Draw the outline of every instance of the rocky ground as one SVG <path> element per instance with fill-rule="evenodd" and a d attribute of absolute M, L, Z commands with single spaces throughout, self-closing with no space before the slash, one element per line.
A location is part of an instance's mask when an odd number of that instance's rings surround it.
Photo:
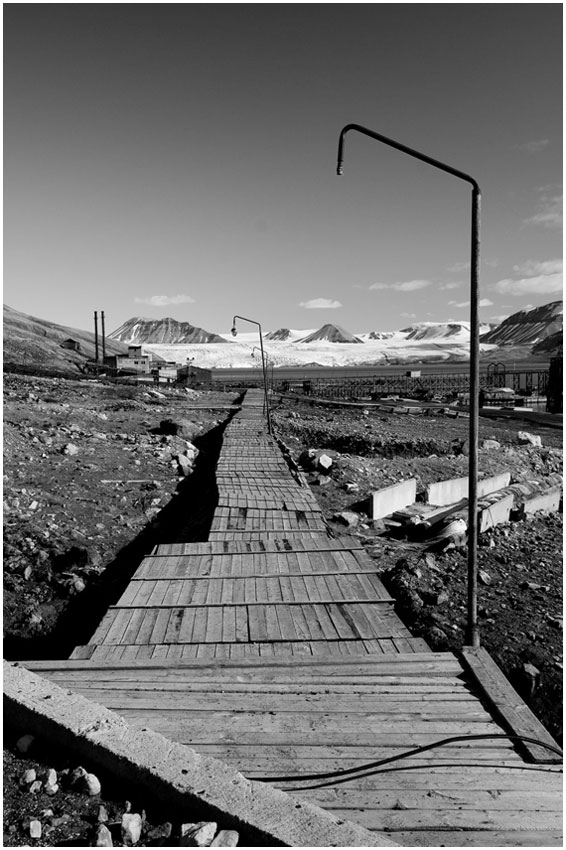
<path fill-rule="evenodd" d="M 100 382 L 7 375 L 4 384 L 4 656 L 11 659 L 68 657 L 75 645 L 87 642 L 108 604 L 117 599 L 143 556 L 158 542 L 206 538 L 214 504 L 214 469 L 222 432 L 236 394 L 121 385 Z M 344 530 L 336 515 L 350 509 L 358 518 L 348 532 L 358 534 L 395 597 L 407 625 L 435 648 L 457 649 L 463 642 L 465 619 L 466 549 L 452 548 L 442 553 L 425 552 L 422 545 L 386 537 L 364 514 L 364 500 L 372 490 L 415 476 L 420 492 L 430 482 L 467 474 L 467 420 L 441 417 L 412 417 L 348 409 L 334 410 L 286 401 L 274 405 L 276 431 L 297 461 L 306 449 L 323 449 L 334 461 L 328 475 L 306 468 L 307 477 L 329 521 Z M 561 736 L 561 618 L 562 514 L 554 513 L 500 527 L 480 539 L 480 618 L 482 641 L 556 738 Z M 98 828 L 99 805 L 105 805 L 114 844 L 120 844 L 122 817 L 128 813 L 123 788 L 114 796 L 90 795 L 63 778 L 54 796 L 20 781 L 25 770 L 33 768 L 43 784 L 49 769 L 72 771 L 79 766 L 69 761 L 60 765 L 40 749 L 21 755 L 8 735 L 5 745 L 5 846 L 80 846 L 88 843 Z M 481 439 L 498 443 L 480 452 L 480 472 L 512 471 L 513 480 L 543 479 L 562 472 L 561 431 L 537 428 L 543 447 L 518 445 L 517 430 L 534 430 L 531 425 L 482 420 Z M 158 812 L 147 819 L 139 843 L 173 846 L 178 839 L 149 833 L 172 821 L 174 831 L 181 828 L 171 813 Z M 41 821 L 42 838 L 31 837 L 30 822 Z M 132 813 L 152 808 L 143 800 Z"/>

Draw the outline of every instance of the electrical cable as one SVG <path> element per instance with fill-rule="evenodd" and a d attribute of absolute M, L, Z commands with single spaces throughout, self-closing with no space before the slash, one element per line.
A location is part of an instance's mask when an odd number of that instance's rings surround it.
<path fill-rule="evenodd" d="M 254 777 L 255 781 L 270 782 L 285 782 L 292 781 L 297 782 L 338 779 L 338 781 L 325 783 L 325 785 L 336 784 L 346 781 L 350 778 L 358 778 L 362 771 L 371 771 L 371 773 L 364 773 L 363 776 L 368 776 L 378 772 L 377 768 L 452 743 L 469 740 L 503 739 L 538 745 L 553 752 L 562 757 L 562 751 L 557 747 L 535 738 L 521 735 L 514 735 L 502 733 L 491 733 L 493 734 L 462 735 L 445 738 L 431 744 L 421 746 L 387 758 L 363 764 L 356 767 L 322 773 L 297 775 L 278 777 Z M 309 787 L 324 787 L 320 785 Z"/>
<path fill-rule="evenodd" d="M 285 788 L 285 792 L 297 792 L 335 786 L 349 781 L 371 777 L 375 775 L 406 771 L 420 770 L 424 769 L 429 770 L 437 768 L 480 768 L 501 769 L 501 764 L 492 764 L 485 762 L 468 763 L 468 762 L 450 762 L 448 763 L 439 763 L 432 766 L 430 764 L 420 765 L 398 765 L 393 767 L 382 769 L 376 769 L 368 772 L 322 782 L 312 785 L 307 785 L 300 787 Z M 531 772 L 548 772 L 548 766 L 537 767 L 526 765 L 507 765 L 504 770 L 519 770 Z"/>

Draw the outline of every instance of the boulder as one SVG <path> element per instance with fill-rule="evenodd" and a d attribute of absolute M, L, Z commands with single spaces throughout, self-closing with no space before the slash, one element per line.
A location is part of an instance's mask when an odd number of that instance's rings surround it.
<path fill-rule="evenodd" d="M 530 445 L 536 447 L 542 447 L 542 438 L 538 435 L 534 435 L 528 432 L 520 431 L 517 435 L 517 440 L 519 444 L 524 445 Z"/>
<path fill-rule="evenodd" d="M 239 833 L 233 830 L 221 830 L 211 844 L 210 847 L 234 847 L 238 845 Z"/>
<path fill-rule="evenodd" d="M 121 835 L 124 846 L 134 846 L 140 840 L 142 829 L 142 819 L 139 813 L 127 813 L 122 815 L 121 830 Z"/>
<path fill-rule="evenodd" d="M 342 511 L 342 512 L 335 514 L 333 518 L 334 519 L 344 525 L 351 528 L 355 528 L 359 524 L 360 518 L 358 514 L 352 511 Z"/>
<path fill-rule="evenodd" d="M 99 847 L 113 847 L 112 835 L 109 828 L 102 823 L 99 823 L 95 830 L 95 834 L 92 846 Z"/>
<path fill-rule="evenodd" d="M 207 847 L 211 845 L 217 830 L 217 823 L 213 822 L 200 822 L 195 824 L 189 823 L 181 825 L 181 838 L 179 841 L 179 846 Z"/>

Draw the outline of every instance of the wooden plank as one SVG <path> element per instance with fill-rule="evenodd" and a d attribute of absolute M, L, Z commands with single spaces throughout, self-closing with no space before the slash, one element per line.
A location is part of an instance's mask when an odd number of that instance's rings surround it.
<path fill-rule="evenodd" d="M 448 789 L 431 793 L 429 790 L 365 790 L 341 787 L 318 789 L 307 792 L 299 792 L 300 796 L 326 808 L 339 809 L 342 815 L 348 818 L 355 818 L 352 814 L 346 815 L 346 811 L 360 808 L 372 811 L 375 818 L 378 811 L 395 810 L 442 811 L 448 808 L 469 811 L 482 811 L 486 810 L 511 812 L 562 811 L 562 796 L 557 789 L 540 790 L 533 787 L 521 790 L 504 790 L 495 796 L 490 790 L 464 789 Z"/>
<path fill-rule="evenodd" d="M 476 847 L 520 846 L 529 847 L 563 847 L 562 831 L 535 831 L 517 829 L 513 830 L 494 830 L 484 831 L 480 828 L 476 830 L 442 831 L 429 830 L 425 831 L 414 831 L 400 830 L 395 832 L 391 837 L 397 843 L 404 846 L 455 847 L 471 846 Z"/>
<path fill-rule="evenodd" d="M 491 706 L 513 735 L 522 735 L 540 740 L 554 747 L 559 747 L 552 737 L 518 695 L 483 646 L 478 648 L 465 647 L 461 654 L 465 663 L 477 682 Z M 526 743 L 517 743 L 529 761 L 552 764 L 562 762 L 561 756 L 537 745 Z"/>
<path fill-rule="evenodd" d="M 537 812 L 529 811 L 511 812 L 486 809 L 482 811 L 453 810 L 449 808 L 439 811 L 425 811 L 379 812 L 378 816 L 370 811 L 357 810 L 355 819 L 357 823 L 367 828 L 378 828 L 387 833 L 392 833 L 391 838 L 395 840 L 395 831 L 418 830 L 432 830 L 438 827 L 439 819 L 447 830 L 461 830 L 482 829 L 487 838 L 490 830 L 516 830 L 519 815 L 522 829 L 544 831 L 556 831 L 562 828 L 562 813 L 541 811 Z M 333 808 L 333 815 L 346 817 L 345 811 Z"/>

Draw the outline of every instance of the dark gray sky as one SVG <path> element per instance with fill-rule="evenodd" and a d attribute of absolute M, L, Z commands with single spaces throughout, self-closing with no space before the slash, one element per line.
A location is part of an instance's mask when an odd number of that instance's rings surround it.
<path fill-rule="evenodd" d="M 265 327 L 316 327 L 330 320 L 357 332 L 401 328 L 414 321 L 468 319 L 469 185 L 359 135 L 348 135 L 344 177 L 334 176 L 339 129 L 350 121 L 365 125 L 475 176 L 482 189 L 482 320 L 561 298 L 562 96 L 562 4 L 512 4 L 201 4 L 4 4 L 5 72 L 5 260 L 4 299 L 11 307 L 71 326 L 89 328 L 93 309 L 105 309 L 109 331 L 133 315 L 177 318 L 216 331 L 227 331 L 234 311 L 260 320 Z"/>

